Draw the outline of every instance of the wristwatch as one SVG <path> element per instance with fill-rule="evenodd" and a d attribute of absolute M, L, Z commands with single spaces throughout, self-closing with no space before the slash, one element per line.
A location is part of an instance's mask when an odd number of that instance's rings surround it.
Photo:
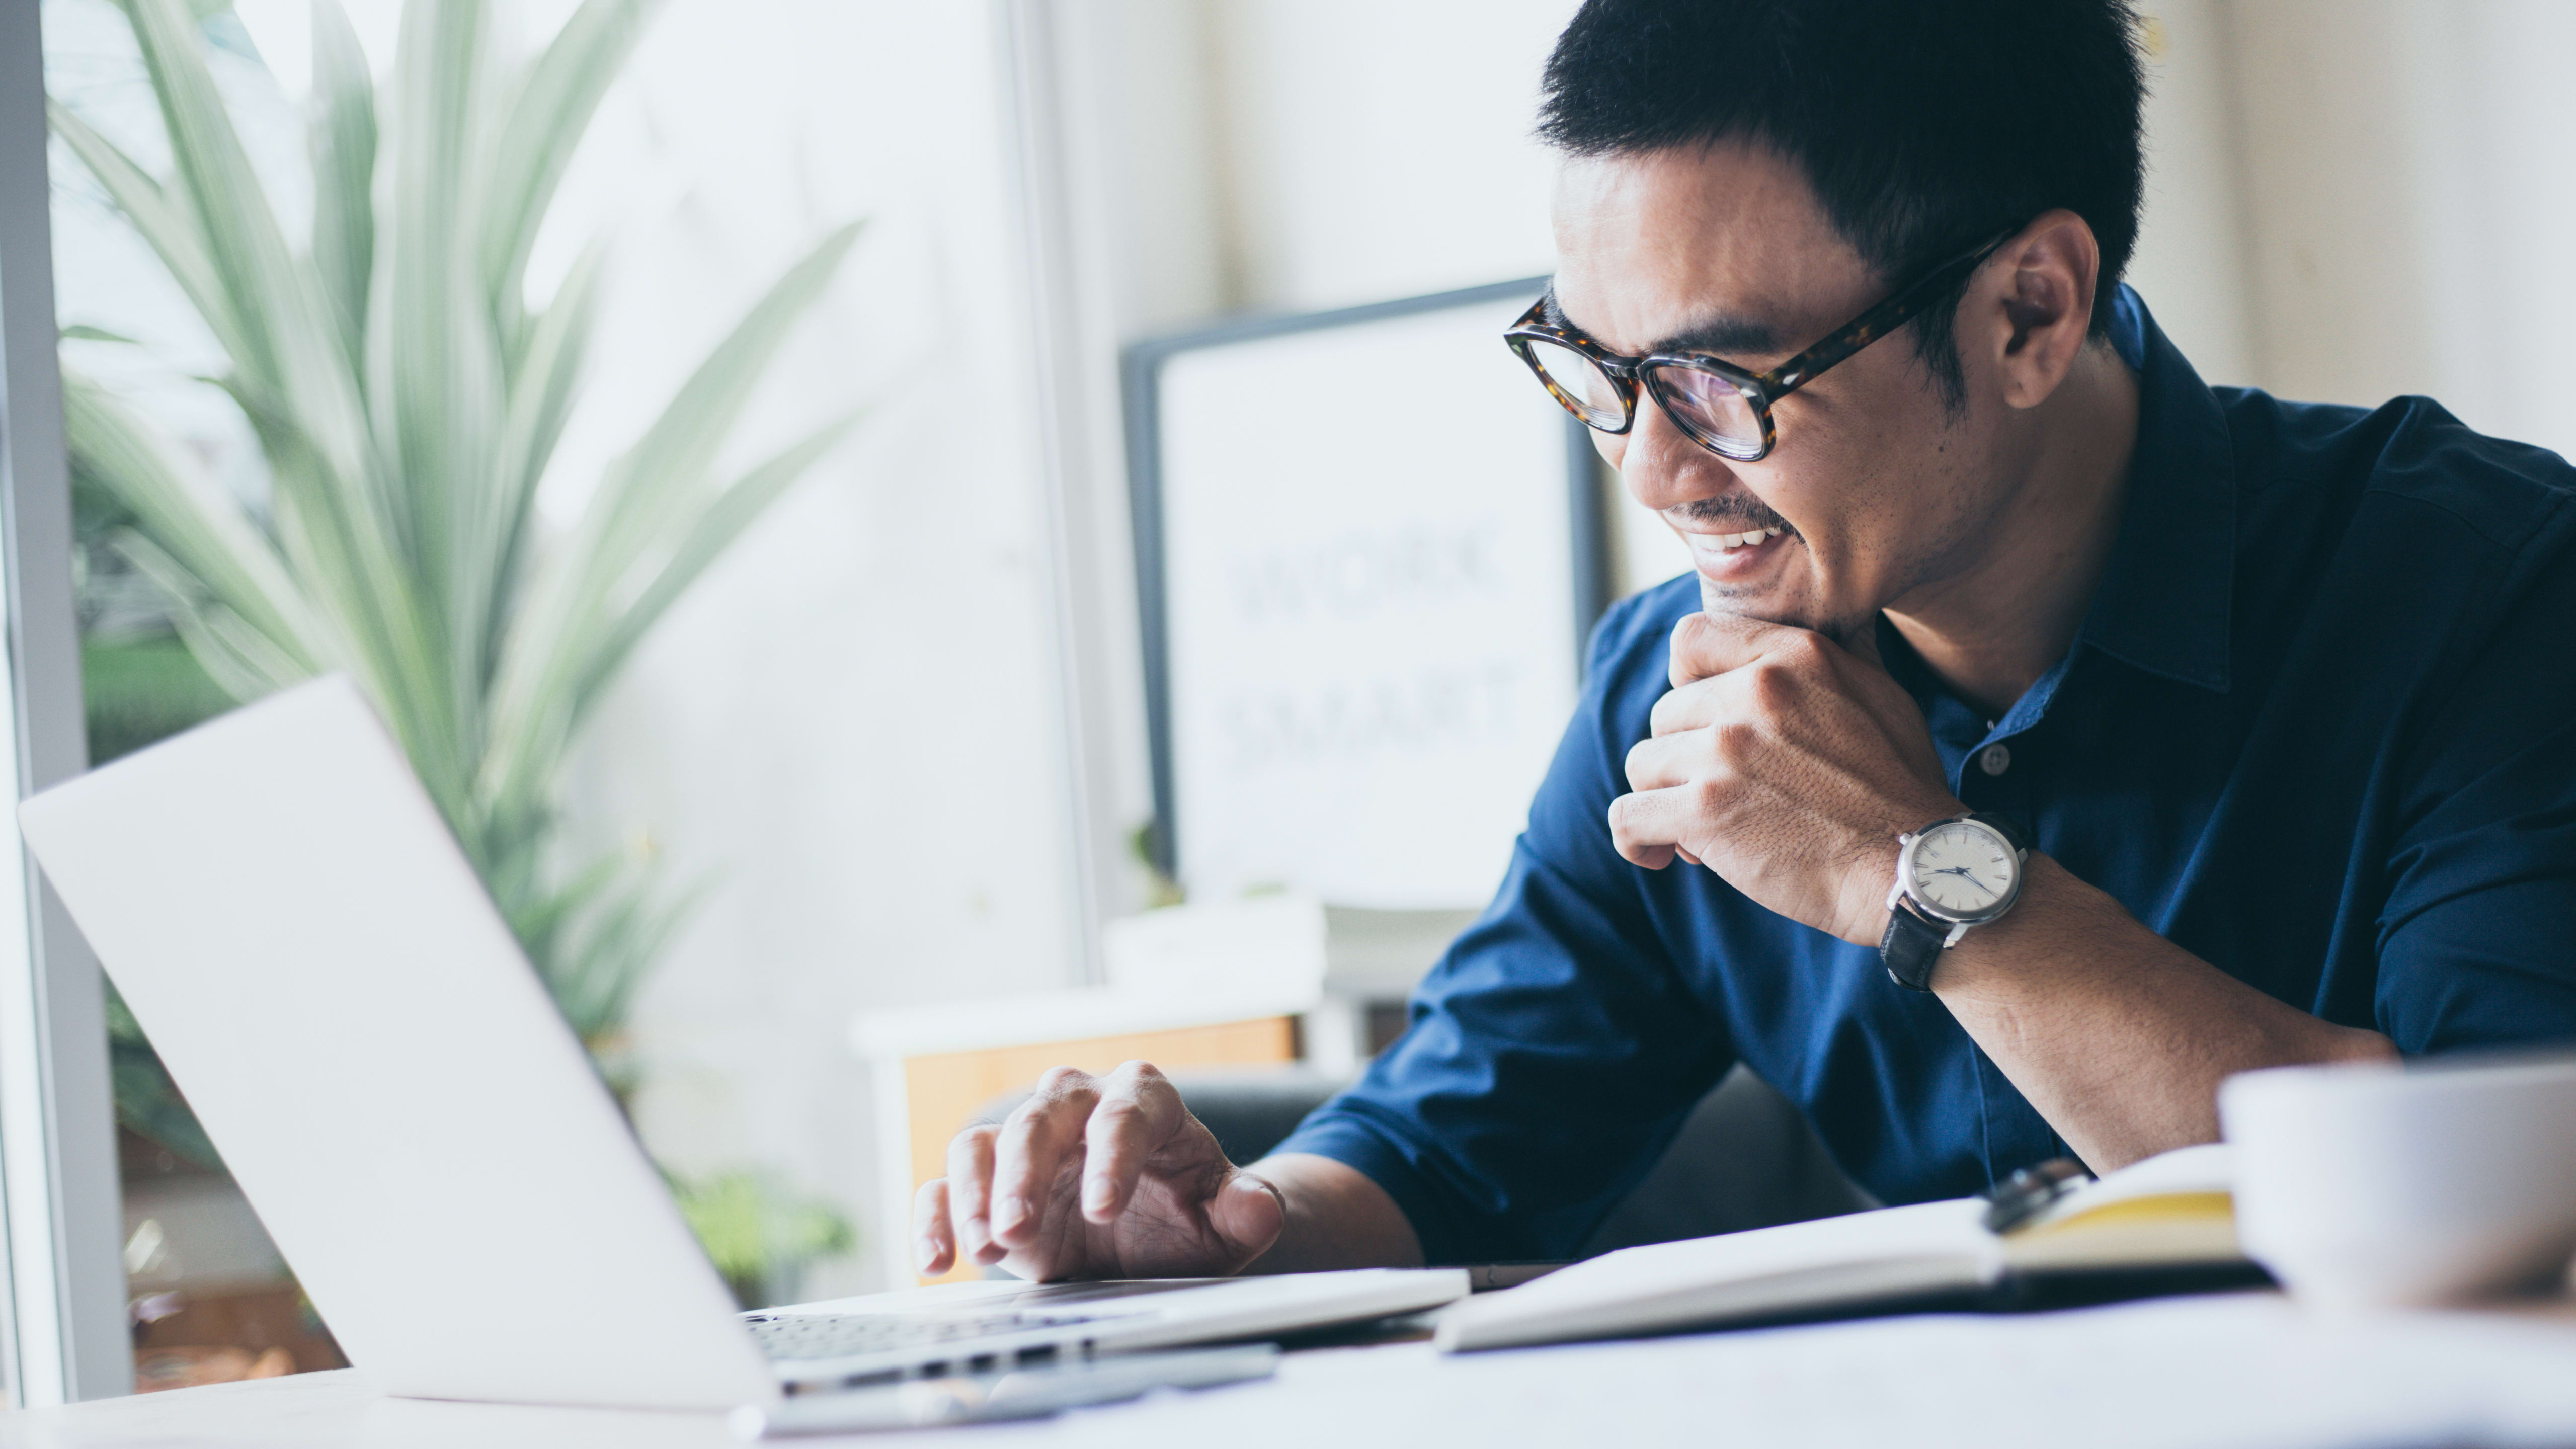
<path fill-rule="evenodd" d="M 1900 835 L 1897 873 L 1888 897 L 1889 922 L 1879 947 L 1888 973 L 1900 987 L 1925 992 L 1941 953 L 1964 937 L 1968 930 L 2003 917 L 2017 898 L 2030 843 L 2018 826 L 2000 815 L 1970 812 L 1936 821 L 1914 832 Z"/>

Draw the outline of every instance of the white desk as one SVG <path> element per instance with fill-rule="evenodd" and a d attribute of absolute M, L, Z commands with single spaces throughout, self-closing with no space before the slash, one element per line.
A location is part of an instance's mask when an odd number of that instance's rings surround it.
<path fill-rule="evenodd" d="M 1291 1354 L 1276 1380 L 1075 1413 L 1053 1421 L 845 1441 L 889 1446 L 1041 1443 L 1068 1446 L 1348 1449 L 1355 1444 L 1446 1445 L 1957 1445 L 1964 1449 L 2421 1445 L 2576 1445 L 2576 1307 L 2321 1321 L 2270 1295 L 2252 1294 L 2013 1317 L 1939 1316 L 1442 1358 L 1421 1343 Z M 126 1449 L 256 1445 L 261 1449 L 592 1449 L 711 1449 L 731 1442 L 714 1418 L 397 1401 L 373 1397 L 352 1372 L 181 1391 L 57 1410 L 0 1415 L 0 1445 Z"/>

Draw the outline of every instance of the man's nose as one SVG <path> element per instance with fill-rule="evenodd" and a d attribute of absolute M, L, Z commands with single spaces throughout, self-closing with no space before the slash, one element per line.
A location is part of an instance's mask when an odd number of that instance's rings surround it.
<path fill-rule="evenodd" d="M 1640 397 L 1634 425 L 1622 439 L 1611 440 L 1624 445 L 1610 458 L 1635 501 L 1657 513 L 1732 490 L 1736 479 L 1725 460 L 1682 432 L 1650 395 Z"/>

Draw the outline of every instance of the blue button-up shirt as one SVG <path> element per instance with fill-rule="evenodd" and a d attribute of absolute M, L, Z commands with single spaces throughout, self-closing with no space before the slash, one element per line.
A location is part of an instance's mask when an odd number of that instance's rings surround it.
<path fill-rule="evenodd" d="M 2336 1023 L 2378 1029 L 2408 1053 L 2576 1039 L 2576 473 L 2555 454 L 2479 435 L 2421 397 L 2366 411 L 2206 386 L 2124 287 L 2112 339 L 2141 382 L 2138 436 L 2114 552 L 2075 644 L 1998 722 L 1948 691 L 1882 619 L 1878 638 L 1889 670 L 1920 702 L 1953 791 L 1972 808 L 2016 817 L 2044 851 L 2179 946 L 2271 996 Z M 1404 1208 L 1433 1262 L 1564 1258 L 1649 1169 L 1700 1097 L 1739 1060 L 1796 1101 L 1851 1177 L 1890 1204 L 1966 1195 L 2065 1147 L 1936 998 L 1894 987 L 1875 953 L 1774 914 L 1703 868 L 1638 869 L 1616 854 L 1605 818 L 1667 678 L 1667 638 L 1700 597 L 1688 574 L 1616 605 L 1593 637 L 1587 684 L 1493 904 L 1418 988 L 1407 1033 L 1280 1147 L 1353 1164 Z"/>

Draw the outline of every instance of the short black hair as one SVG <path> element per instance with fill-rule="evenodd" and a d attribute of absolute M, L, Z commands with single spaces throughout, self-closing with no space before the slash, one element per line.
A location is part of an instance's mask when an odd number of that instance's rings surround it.
<path fill-rule="evenodd" d="M 2103 335 L 2117 282 L 2134 248 L 2143 183 L 2141 70 L 2130 0 L 1586 0 L 1559 39 L 1545 70 L 1539 138 L 1573 156 L 1624 156 L 1740 138 L 1768 145 L 1803 168 L 1831 225 L 1892 285 L 1985 238 L 2061 206 L 2083 217 L 2095 235 L 2102 259 L 2090 325 Z M 1955 345 L 1957 295 L 1919 314 L 1916 345 L 1954 410 L 1965 403 L 1965 382 Z"/>

